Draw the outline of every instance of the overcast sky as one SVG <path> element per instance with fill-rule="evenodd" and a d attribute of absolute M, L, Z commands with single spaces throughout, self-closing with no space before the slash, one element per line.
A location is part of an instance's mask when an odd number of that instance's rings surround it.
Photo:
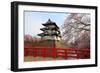
<path fill-rule="evenodd" d="M 68 15 L 67 13 L 61 13 L 47 12 L 40 12 L 28 11 L 24 11 L 24 15 L 25 19 L 24 20 L 25 26 L 24 30 L 25 36 L 27 34 L 33 36 L 37 36 L 37 34 L 41 33 L 40 27 L 41 29 L 43 27 L 42 23 L 45 23 L 49 20 L 47 19 L 51 19 L 51 21 L 55 22 L 60 28 L 62 24 L 63 26 L 64 22 L 64 21 Z"/>

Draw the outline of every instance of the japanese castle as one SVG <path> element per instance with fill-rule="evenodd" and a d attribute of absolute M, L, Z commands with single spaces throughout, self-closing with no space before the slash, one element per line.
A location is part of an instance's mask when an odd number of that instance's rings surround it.
<path fill-rule="evenodd" d="M 42 37 L 40 38 L 42 39 L 53 40 L 57 41 L 55 40 L 60 41 L 61 40 L 61 36 L 59 28 L 56 24 L 57 23 L 53 22 L 49 19 L 48 20 L 46 23 L 42 24 L 42 25 L 45 27 L 40 29 L 43 33 L 38 34 L 38 36 Z"/>

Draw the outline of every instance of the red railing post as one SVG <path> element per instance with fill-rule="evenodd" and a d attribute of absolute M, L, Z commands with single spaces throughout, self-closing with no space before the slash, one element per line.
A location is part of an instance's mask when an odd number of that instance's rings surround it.
<path fill-rule="evenodd" d="M 24 56 L 28 56 L 28 53 L 27 48 L 24 48 Z"/>
<path fill-rule="evenodd" d="M 34 61 L 36 61 L 36 48 L 33 48 L 33 53 Z"/>
<path fill-rule="evenodd" d="M 58 49 L 54 48 L 53 50 L 54 60 L 56 60 L 56 50 Z"/>
<path fill-rule="evenodd" d="M 43 53 L 44 61 L 46 58 L 46 48 L 44 48 Z"/>
<path fill-rule="evenodd" d="M 80 50 L 78 50 L 76 51 L 77 59 L 80 59 L 80 53 L 79 55 Z"/>
<path fill-rule="evenodd" d="M 65 50 L 65 59 L 67 59 L 67 50 Z"/>

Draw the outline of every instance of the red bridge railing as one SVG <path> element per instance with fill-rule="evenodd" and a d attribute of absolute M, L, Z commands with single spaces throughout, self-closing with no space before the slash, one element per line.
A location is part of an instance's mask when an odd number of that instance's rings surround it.
<path fill-rule="evenodd" d="M 90 49 L 84 49 L 70 48 L 57 48 L 43 47 L 34 47 L 32 46 L 28 47 L 30 46 L 25 46 L 24 49 L 24 56 L 34 56 L 35 57 L 40 56 L 46 58 L 47 57 L 51 57 L 55 59 L 58 57 L 61 57 L 65 59 L 74 58 L 79 59 L 83 59 L 90 58 Z"/>

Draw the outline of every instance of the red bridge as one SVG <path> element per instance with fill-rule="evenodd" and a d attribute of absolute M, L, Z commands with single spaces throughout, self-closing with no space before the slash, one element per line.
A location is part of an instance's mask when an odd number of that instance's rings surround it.
<path fill-rule="evenodd" d="M 90 49 L 85 49 L 71 48 L 57 48 L 43 47 L 37 47 L 29 46 L 25 46 L 24 49 L 24 56 L 32 56 L 36 57 L 40 56 L 46 58 L 47 57 L 51 57 L 55 59 L 58 57 L 61 57 L 65 59 L 75 58 L 76 59 L 85 59 L 90 58 Z"/>

